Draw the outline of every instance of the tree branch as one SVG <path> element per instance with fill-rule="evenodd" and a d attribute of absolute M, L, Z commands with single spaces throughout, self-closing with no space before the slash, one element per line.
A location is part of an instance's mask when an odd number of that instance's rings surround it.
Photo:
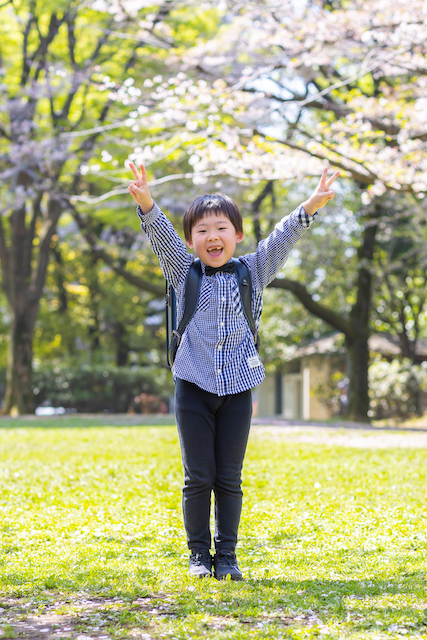
<path fill-rule="evenodd" d="M 29 18 L 24 30 L 23 34 L 22 57 L 22 68 L 21 79 L 20 83 L 22 87 L 26 85 L 31 68 L 31 64 L 32 60 L 29 56 L 28 49 L 28 39 L 33 21 L 35 20 L 34 15 L 35 4 L 36 4 L 35 0 L 32 0 L 29 9 Z"/>
<path fill-rule="evenodd" d="M 273 181 L 269 180 L 265 185 L 263 189 L 258 196 L 251 205 L 253 218 L 254 234 L 258 244 L 262 238 L 259 217 L 260 219 L 260 207 L 265 198 L 269 195 L 273 195 Z"/>
<path fill-rule="evenodd" d="M 40 207 L 43 193 L 41 193 L 33 200 L 32 207 L 32 217 L 25 237 L 24 250 L 22 258 L 24 269 L 24 277 L 29 279 L 31 276 L 31 266 L 33 251 L 33 241 L 35 236 L 36 222 L 41 213 Z"/>
<path fill-rule="evenodd" d="M 108 40 L 109 38 L 109 33 L 105 33 L 99 38 L 94 50 L 93 50 L 92 54 L 87 60 L 85 64 L 85 69 L 87 69 L 92 65 L 99 53 L 101 49 Z M 108 25 L 110 27 L 114 22 L 113 18 Z"/>
<path fill-rule="evenodd" d="M 122 266 L 116 259 L 111 256 L 97 244 L 97 240 L 90 231 L 88 221 L 84 219 L 74 207 L 71 204 L 70 207 L 72 214 L 84 236 L 86 240 L 91 247 L 94 255 L 98 258 L 102 260 L 107 264 L 119 275 L 138 288 L 144 291 L 155 294 L 157 298 L 164 295 L 164 288 L 155 285 L 133 274 Z"/>
<path fill-rule="evenodd" d="M 33 57 L 34 62 L 38 56 L 39 58 L 39 62 L 36 69 L 34 76 L 34 81 L 37 82 L 39 75 L 41 71 L 46 65 L 46 54 L 50 45 L 56 36 L 58 32 L 61 25 L 61 21 L 58 18 L 57 14 L 52 14 L 47 35 L 41 38 L 39 46 L 36 51 Z"/>
<path fill-rule="evenodd" d="M 1 124 L 0 125 L 0 135 L 9 140 L 12 140 L 11 136 L 9 136 L 7 132 Z"/>
<path fill-rule="evenodd" d="M 352 175 L 353 178 L 363 184 L 369 185 L 376 181 L 377 177 L 364 167 L 368 173 L 364 174 L 348 166 L 342 162 L 335 160 L 331 160 L 326 155 L 316 152 L 311 151 L 296 144 L 288 139 L 282 140 L 263 133 L 255 128 L 253 132 L 269 141 L 277 142 L 283 145 L 319 159 L 330 162 L 334 167 L 341 168 Z M 335 153 L 335 150 L 330 152 Z"/>
<path fill-rule="evenodd" d="M 50 244 L 53 236 L 56 230 L 57 224 L 64 207 L 64 202 L 50 195 L 48 205 L 48 215 L 42 229 L 38 255 L 37 266 L 33 273 L 32 280 L 29 287 L 30 296 L 34 301 L 38 301 L 42 294 L 50 252 Z"/>
<path fill-rule="evenodd" d="M 71 64 L 75 71 L 78 67 L 75 58 L 75 48 L 76 44 L 75 27 L 75 13 L 70 12 L 66 17 L 68 46 L 70 59 Z"/>
<path fill-rule="evenodd" d="M 3 226 L 2 217 L 0 213 L 0 262 L 2 269 L 2 287 L 8 299 L 10 295 L 9 271 L 10 263 L 10 258 L 9 251 L 6 245 L 4 230 Z"/>
<path fill-rule="evenodd" d="M 296 281 L 285 278 L 275 278 L 268 286 L 272 288 L 278 288 L 290 291 L 297 297 L 307 310 L 312 313 L 317 317 L 323 320 L 339 331 L 346 335 L 346 337 L 352 337 L 354 332 L 352 325 L 350 320 L 345 318 L 331 309 L 315 301 L 307 290 L 305 286 Z"/>
<path fill-rule="evenodd" d="M 304 100 L 297 103 L 300 108 L 311 103 L 318 98 L 328 94 L 336 89 L 341 88 L 354 82 L 359 80 L 370 73 L 381 68 L 385 64 L 398 56 L 411 50 L 415 43 L 412 43 L 395 51 L 393 51 L 387 55 L 380 61 L 376 61 L 355 74 L 347 78 L 341 80 L 310 96 Z M 277 110 L 276 107 L 272 107 L 264 113 L 263 116 Z M 279 112 L 280 112 L 283 107 L 278 109 Z"/>

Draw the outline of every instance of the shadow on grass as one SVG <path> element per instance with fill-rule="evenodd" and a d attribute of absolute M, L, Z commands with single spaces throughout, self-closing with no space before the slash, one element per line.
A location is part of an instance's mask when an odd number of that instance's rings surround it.
<path fill-rule="evenodd" d="M 19 625 L 23 613 L 28 613 L 20 633 L 25 636 L 41 627 L 47 629 L 53 624 L 51 631 L 58 633 L 58 626 L 70 625 L 73 630 L 95 637 L 102 633 L 125 628 L 137 628 L 152 631 L 175 620 L 175 625 L 189 624 L 194 631 L 213 620 L 217 629 L 231 621 L 241 629 L 256 630 L 266 625 L 279 632 L 283 628 L 319 628 L 323 625 L 332 625 L 349 633 L 366 633 L 366 638 L 382 630 L 392 632 L 404 629 L 419 633 L 427 631 L 427 616 L 422 604 L 426 594 L 425 573 L 417 572 L 407 576 L 395 575 L 386 579 L 372 578 L 361 580 L 328 580 L 314 579 L 298 581 L 273 578 L 247 579 L 242 583 L 190 580 L 185 578 L 175 591 L 168 589 L 155 591 L 143 585 L 144 580 L 151 581 L 147 571 L 141 570 L 135 573 L 135 583 L 132 589 L 120 589 L 120 576 L 118 572 L 105 572 L 96 589 L 87 585 L 93 577 L 81 572 L 75 575 L 81 589 L 73 591 L 73 582 L 56 576 L 47 576 L 36 598 L 32 595 L 30 609 L 24 609 L 24 593 L 21 597 L 15 592 L 15 599 L 0 598 L 0 604 L 7 612 L 9 623 Z M 16 575 L 3 576 L 3 584 L 19 585 L 24 577 Z M 407 602 L 402 601 L 402 596 L 406 596 Z"/>

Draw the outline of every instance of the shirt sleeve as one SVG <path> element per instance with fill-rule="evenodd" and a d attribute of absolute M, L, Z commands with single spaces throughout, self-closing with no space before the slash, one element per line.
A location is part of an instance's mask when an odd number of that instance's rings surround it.
<path fill-rule="evenodd" d="M 272 233 L 266 238 L 260 241 L 256 251 L 244 257 L 244 260 L 250 268 L 254 287 L 263 290 L 275 277 L 277 273 L 284 265 L 292 249 L 296 243 L 304 234 L 312 224 L 318 212 L 311 216 L 306 213 L 302 204 L 289 215 L 285 217 L 277 223 Z"/>
<path fill-rule="evenodd" d="M 192 255 L 188 253 L 186 246 L 177 233 L 169 220 L 155 203 L 153 207 L 148 213 L 144 214 L 138 205 L 137 210 L 137 214 L 141 222 L 141 228 L 147 235 L 152 251 L 158 256 L 163 275 L 172 285 L 176 289 L 185 279 L 189 268 L 194 259 Z"/>

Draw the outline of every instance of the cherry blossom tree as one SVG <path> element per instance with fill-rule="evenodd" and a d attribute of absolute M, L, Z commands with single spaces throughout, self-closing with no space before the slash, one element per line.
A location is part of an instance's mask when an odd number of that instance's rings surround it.
<path fill-rule="evenodd" d="M 345 334 L 349 358 L 350 383 L 348 413 L 352 418 L 366 420 L 369 408 L 368 390 L 369 338 L 373 288 L 373 266 L 379 230 L 392 213 L 387 205 L 386 193 L 406 194 L 421 206 L 413 206 L 413 216 L 421 219 L 425 212 L 424 199 L 427 192 L 427 161 L 425 151 L 427 141 L 426 74 L 427 32 L 425 1 L 416 0 L 409 6 L 402 0 L 391 3 L 383 0 L 353 0 L 347 3 L 331 2 L 281 3 L 267 2 L 227 3 L 227 21 L 215 39 L 200 43 L 186 54 L 188 64 L 201 70 L 212 87 L 208 113 L 201 113 L 194 123 L 194 130 L 206 129 L 205 143 L 196 150 L 192 162 L 194 169 L 202 174 L 220 165 L 232 174 L 246 174 L 248 178 L 270 181 L 298 181 L 320 172 L 320 164 L 329 162 L 362 193 L 363 206 L 357 214 L 361 230 L 358 252 L 359 260 L 354 281 L 354 304 L 349 312 L 342 313 L 315 300 L 304 283 L 277 278 L 272 285 L 289 290 L 314 314 Z"/>
<path fill-rule="evenodd" d="M 129 269 L 124 255 L 100 240 L 91 221 L 102 210 L 112 222 L 114 207 L 124 209 L 127 192 L 122 162 L 127 158 L 148 165 L 151 184 L 161 188 L 172 208 L 188 183 L 211 186 L 224 176 L 240 185 L 262 185 L 252 202 L 255 236 L 261 238 L 258 210 L 264 198 L 274 197 L 274 184 L 297 189 L 302 182 L 320 174 L 325 161 L 340 169 L 353 191 L 361 196 L 362 204 L 351 216 L 360 230 L 351 307 L 340 310 L 315 298 L 307 282 L 277 278 L 273 286 L 291 291 L 309 311 L 345 334 L 350 364 L 349 417 L 365 420 L 368 412 L 368 344 L 379 230 L 392 214 L 387 199 L 390 193 L 404 194 L 418 204 L 413 213 L 421 219 L 427 187 L 425 82 L 426 78 L 426 8 L 423 0 L 415 0 L 409 8 L 402 0 L 350 0 L 346 2 L 315 0 L 300 2 L 206 0 L 203 4 L 165 1 L 153 7 L 143 0 L 97 0 L 88 3 L 23 0 L 1 5 L 3 32 L 0 48 L 3 79 L 0 118 L 0 160 L 2 203 L 0 234 L 0 256 L 11 321 L 8 387 L 5 411 L 27 412 L 31 408 L 31 339 L 51 247 L 61 214 L 71 214 L 96 257 L 140 288 L 158 295 L 161 289 L 153 271 L 138 274 Z"/>
<path fill-rule="evenodd" d="M 173 38 L 185 23 L 186 13 L 170 15 L 172 4 L 169 0 L 147 7 L 147 2 L 109 2 L 101 0 L 84 3 L 73 0 L 17 0 L 1 4 L 0 73 L 3 81 L 0 87 L 0 182 L 1 201 L 0 230 L 0 256 L 2 271 L 2 286 L 8 300 L 10 327 L 6 399 L 3 412 L 15 414 L 31 412 L 33 399 L 31 383 L 33 330 L 46 277 L 46 271 L 61 216 L 73 212 L 78 216 L 76 197 L 92 191 L 95 176 L 100 190 L 106 193 L 117 178 L 114 174 L 120 161 L 111 154 L 126 158 L 131 139 L 140 130 L 135 118 L 149 112 L 152 106 L 151 87 L 162 79 L 158 72 L 167 70 L 163 61 L 173 47 Z M 147 119 L 145 137 L 158 135 L 155 123 Z M 137 285 L 150 291 L 153 283 L 140 278 Z M 119 272 L 123 268 L 119 260 L 114 260 L 113 268 Z M 141 88 L 135 86 L 135 75 L 139 77 Z M 185 39 L 181 34 L 180 46 L 185 49 Z"/>

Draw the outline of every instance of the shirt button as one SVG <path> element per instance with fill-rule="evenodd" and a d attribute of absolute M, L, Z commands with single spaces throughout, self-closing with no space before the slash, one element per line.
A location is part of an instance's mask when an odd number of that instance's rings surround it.
<path fill-rule="evenodd" d="M 217 372 L 219 375 L 221 373 L 221 369 L 218 369 Z"/>
<path fill-rule="evenodd" d="M 220 325 L 222 328 L 224 326 L 224 322 L 221 322 Z"/>
<path fill-rule="evenodd" d="M 226 298 L 224 297 L 222 297 L 222 301 L 225 302 L 226 300 Z"/>
<path fill-rule="evenodd" d="M 218 345 L 218 350 L 221 350 L 222 349 L 222 345 Z"/>

